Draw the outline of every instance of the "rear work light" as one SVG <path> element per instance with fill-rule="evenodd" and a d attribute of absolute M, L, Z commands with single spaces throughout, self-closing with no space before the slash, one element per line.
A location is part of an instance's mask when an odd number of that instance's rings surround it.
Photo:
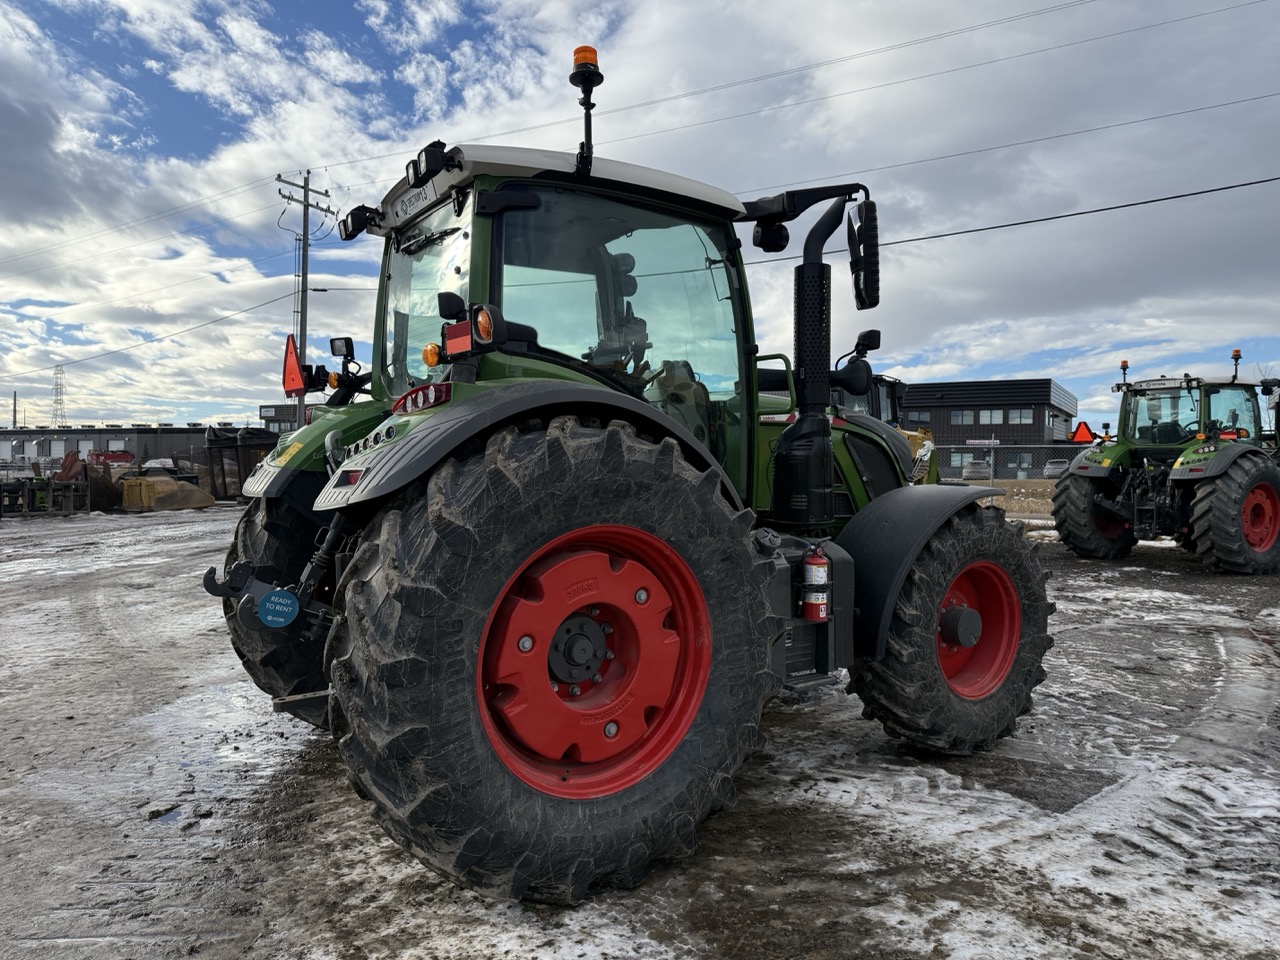
<path fill-rule="evenodd" d="M 392 409 L 393 414 L 405 415 L 415 413 L 448 402 L 451 396 L 451 383 L 440 383 L 438 384 L 428 384 L 416 387 L 407 392 L 398 399 Z"/>

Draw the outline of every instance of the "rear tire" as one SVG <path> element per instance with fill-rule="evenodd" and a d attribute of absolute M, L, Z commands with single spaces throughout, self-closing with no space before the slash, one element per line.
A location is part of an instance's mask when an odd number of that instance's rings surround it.
<path fill-rule="evenodd" d="M 767 607 L 765 564 L 750 545 L 751 515 L 726 503 L 715 471 L 700 473 L 684 461 L 674 440 L 652 443 L 617 421 L 602 430 L 562 416 L 544 430 L 504 429 L 488 441 L 485 451 L 448 462 L 376 517 L 339 587 L 339 613 L 329 640 L 334 732 L 358 789 L 373 801 L 377 818 L 394 839 L 438 873 L 492 896 L 575 904 L 596 885 L 635 886 L 654 860 L 690 854 L 697 822 L 735 799 L 732 778 L 750 750 L 760 747 L 759 717 L 773 685 L 767 652 L 782 623 Z"/>
<path fill-rule="evenodd" d="M 1096 506 L 1093 499 L 1097 493 L 1113 493 L 1113 485 L 1108 481 L 1097 478 L 1066 474 L 1059 478 L 1055 486 L 1052 512 L 1060 541 L 1078 556 L 1093 559 L 1121 559 L 1129 555 L 1137 540 L 1132 531 L 1120 518 Z"/>
<path fill-rule="evenodd" d="M 237 562 L 245 559 L 253 565 L 258 579 L 279 585 L 296 584 L 315 550 L 316 525 L 282 499 L 259 498 L 250 503 L 239 523 L 225 562 L 225 572 Z M 328 685 L 323 672 L 323 650 L 321 644 L 301 642 L 286 632 L 265 627 L 258 629 L 247 629 L 236 616 L 232 598 L 223 600 L 224 612 L 233 647 L 246 671 L 258 687 L 273 698 L 322 690 Z M 328 729 L 328 711 L 323 702 L 310 701 L 310 706 L 290 706 L 287 712 L 322 729 Z"/>
<path fill-rule="evenodd" d="M 953 516 L 931 537 L 913 563 L 894 607 L 885 654 L 880 660 L 858 664 L 850 685 L 864 703 L 864 716 L 880 721 L 889 733 L 926 749 L 947 754 L 969 754 L 1015 732 L 1017 718 L 1031 709 L 1031 691 L 1046 678 L 1041 661 L 1053 642 L 1047 631 L 1047 619 L 1054 606 L 1046 598 L 1044 573 L 1030 546 L 999 509 L 968 507 Z M 976 641 L 966 647 L 961 639 Z"/>
<path fill-rule="evenodd" d="M 1264 575 L 1280 571 L 1280 466 L 1266 458 L 1257 455 L 1241 457 L 1230 464 L 1224 473 L 1199 483 L 1192 505 L 1192 526 L 1197 554 L 1214 569 L 1241 574 Z"/>

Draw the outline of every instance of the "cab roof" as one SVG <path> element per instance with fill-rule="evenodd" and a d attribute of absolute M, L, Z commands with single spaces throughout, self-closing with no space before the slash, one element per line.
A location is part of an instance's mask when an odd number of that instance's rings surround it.
<path fill-rule="evenodd" d="M 452 146 L 446 153 L 461 165 L 440 172 L 425 185 L 411 190 L 403 177 L 385 196 L 381 205 L 381 223 L 370 228 L 370 232 L 383 235 L 414 219 L 438 198 L 480 176 L 539 178 L 609 187 L 616 186 L 629 192 L 652 193 L 687 202 L 725 219 L 736 220 L 746 216 L 743 202 L 725 190 L 667 172 L 597 156 L 593 158 L 590 176 L 583 178 L 575 176 L 576 155 L 562 151 L 478 144 Z"/>

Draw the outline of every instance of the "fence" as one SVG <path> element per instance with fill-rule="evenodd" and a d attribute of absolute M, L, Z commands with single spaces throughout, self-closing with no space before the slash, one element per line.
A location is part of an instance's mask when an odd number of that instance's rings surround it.
<path fill-rule="evenodd" d="M 1045 477 L 1045 466 L 1050 461 L 1072 461 L 1086 446 L 1082 444 L 1057 444 L 1027 445 L 1011 444 L 985 445 L 949 445 L 936 447 L 940 476 L 949 479 L 961 479 L 967 462 L 980 461 L 985 465 L 979 478 L 971 473 L 969 479 L 985 479 L 992 476 L 990 464 L 994 462 L 994 479 L 1039 479 Z"/>

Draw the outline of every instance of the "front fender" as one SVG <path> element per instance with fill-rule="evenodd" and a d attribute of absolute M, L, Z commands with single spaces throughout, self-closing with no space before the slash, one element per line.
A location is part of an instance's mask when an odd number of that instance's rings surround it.
<path fill-rule="evenodd" d="M 406 435 L 392 443 L 373 447 L 344 462 L 318 496 L 314 509 L 321 511 L 352 507 L 386 498 L 432 470 L 469 440 L 482 438 L 508 424 L 537 419 L 548 422 L 556 416 L 569 414 L 598 419 L 602 422 L 619 419 L 634 424 L 638 430 L 656 437 L 670 436 L 680 443 L 685 458 L 700 470 L 714 469 L 720 476 L 725 495 L 735 509 L 743 509 L 743 503 L 721 466 L 686 428 L 644 401 L 600 387 L 550 379 L 525 381 L 489 388 L 420 415 L 425 421 L 414 425 Z"/>
<path fill-rule="evenodd" d="M 880 660 L 885 651 L 888 631 L 897 598 L 914 561 L 932 535 L 955 513 L 981 498 L 1004 495 L 998 488 L 948 484 L 900 487 L 880 495 L 857 513 L 835 538 L 837 544 L 850 554 L 854 561 L 854 600 L 856 607 L 854 649 L 856 659 Z"/>

